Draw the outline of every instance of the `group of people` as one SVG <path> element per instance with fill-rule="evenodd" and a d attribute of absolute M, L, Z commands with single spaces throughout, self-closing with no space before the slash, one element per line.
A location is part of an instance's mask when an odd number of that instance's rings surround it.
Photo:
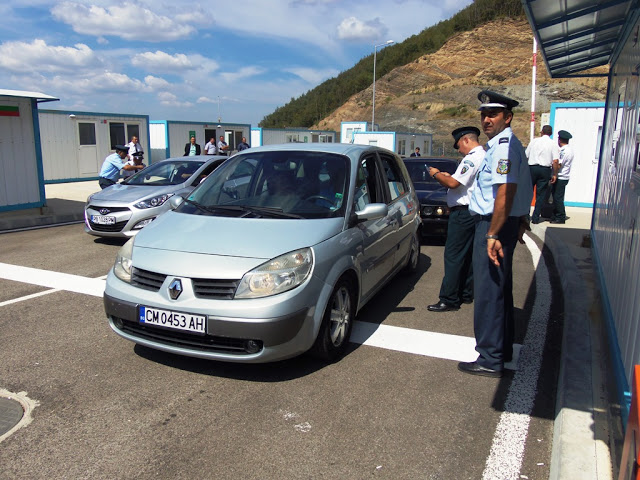
<path fill-rule="evenodd" d="M 228 143 L 224 141 L 224 136 L 220 135 L 218 143 L 215 142 L 215 137 L 211 137 L 204 147 L 204 155 L 221 155 L 226 156 L 229 152 L 229 147 Z M 192 136 L 189 143 L 185 144 L 184 156 L 192 156 L 201 154 L 201 149 L 200 145 L 196 143 L 196 138 Z M 250 145 L 246 142 L 246 137 L 242 137 L 242 141 L 237 146 L 237 151 L 241 151 L 250 148 Z"/>
<path fill-rule="evenodd" d="M 441 286 L 438 302 L 427 307 L 431 312 L 443 312 L 459 309 L 462 303 L 474 303 L 474 330 L 478 358 L 472 362 L 459 362 L 458 369 L 466 373 L 497 378 L 503 376 L 504 364 L 513 360 L 514 320 L 512 263 L 514 250 L 518 242 L 523 243 L 524 230 L 530 230 L 530 223 L 539 223 L 541 204 L 536 203 L 533 216 L 529 216 L 534 184 L 538 195 L 546 195 L 548 187 L 552 186 L 554 198 L 554 223 L 564 223 L 566 217 L 563 198 L 569 175 L 573 154 L 568 144 L 572 134 L 563 130 L 558 133 L 558 152 L 543 172 L 537 151 L 556 152 L 546 143 L 543 148 L 532 141 L 526 151 L 511 129 L 513 110 L 520 102 L 497 93 L 485 90 L 478 94 L 481 127 L 488 140 L 486 149 L 479 143 L 480 130 L 472 125 L 453 130 L 454 148 L 464 155 L 453 175 L 432 167 L 429 171 L 430 175 L 448 189 L 447 200 L 450 211 L 444 257 L 445 274 Z M 542 132 L 550 141 L 551 127 L 544 126 Z"/>

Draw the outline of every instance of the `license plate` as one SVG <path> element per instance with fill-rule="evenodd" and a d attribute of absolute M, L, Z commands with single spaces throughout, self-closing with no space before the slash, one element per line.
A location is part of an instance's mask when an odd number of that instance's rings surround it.
<path fill-rule="evenodd" d="M 158 309 L 144 306 L 139 306 L 139 323 L 143 324 L 154 325 L 167 328 L 205 334 L 206 332 L 206 316 Z"/>
<path fill-rule="evenodd" d="M 107 225 L 113 225 L 116 223 L 116 219 L 114 216 L 92 215 L 91 216 L 91 222 L 96 224 Z"/>

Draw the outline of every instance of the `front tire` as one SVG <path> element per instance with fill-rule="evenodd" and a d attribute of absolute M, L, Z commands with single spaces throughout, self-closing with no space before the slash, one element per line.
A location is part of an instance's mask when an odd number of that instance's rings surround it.
<path fill-rule="evenodd" d="M 319 330 L 318 335 L 310 351 L 311 355 L 324 361 L 332 362 L 344 355 L 349 341 L 355 315 L 356 306 L 352 283 L 346 278 L 342 278 L 338 282 L 333 290 L 323 316 L 323 320 Z"/>

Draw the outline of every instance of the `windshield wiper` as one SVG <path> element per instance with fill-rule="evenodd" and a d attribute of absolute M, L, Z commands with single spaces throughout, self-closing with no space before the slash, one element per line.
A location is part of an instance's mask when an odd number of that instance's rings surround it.
<path fill-rule="evenodd" d="M 195 206 L 199 209 L 205 212 L 210 213 L 214 213 L 213 209 L 210 208 L 195 201 L 185 198 L 183 202 L 191 204 Z"/>
<path fill-rule="evenodd" d="M 245 217 L 249 214 L 252 214 L 260 216 L 269 215 L 276 217 L 301 219 L 305 218 L 299 215 L 285 212 L 280 208 L 274 207 L 251 206 L 243 205 L 215 205 L 208 208 L 232 211 L 243 212 L 243 215 L 240 215 L 240 218 Z"/>

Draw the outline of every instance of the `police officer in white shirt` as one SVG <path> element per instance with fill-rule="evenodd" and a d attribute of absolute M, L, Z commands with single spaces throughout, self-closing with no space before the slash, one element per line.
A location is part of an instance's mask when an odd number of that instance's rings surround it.
<path fill-rule="evenodd" d="M 541 136 L 532 140 L 526 150 L 532 183 L 536 188 L 536 200 L 534 210 L 531 216 L 531 223 L 536 224 L 540 222 L 541 209 L 548 198 L 550 185 L 555 183 L 557 178 L 554 166 L 559 157 L 559 149 L 557 143 L 551 139 L 552 129 L 551 125 L 543 125 L 541 132 Z"/>
<path fill-rule="evenodd" d="M 458 309 L 461 303 L 473 303 L 473 280 L 472 257 L 475 222 L 469 211 L 469 189 L 473 184 L 476 173 L 485 156 L 485 151 L 479 143 L 480 130 L 472 125 L 456 129 L 452 133 L 454 140 L 454 148 L 464 155 L 453 175 L 440 171 L 432 166 L 428 173 L 442 185 L 448 187 L 447 201 L 450 211 L 447 236 L 444 255 L 444 274 L 439 295 L 439 302 L 427 307 L 430 312 L 444 312 Z"/>
<path fill-rule="evenodd" d="M 528 214 L 532 197 L 532 188 L 528 164 L 523 146 L 511 130 L 513 109 L 520 103 L 510 98 L 484 89 L 479 95 L 482 129 L 488 139 L 486 155 L 479 169 L 471 192 L 469 209 L 476 223 L 473 251 L 474 293 L 474 330 L 478 359 L 473 362 L 459 362 L 458 369 L 465 373 L 493 377 L 502 377 L 505 362 L 511 361 L 513 353 L 514 317 L 512 286 L 512 264 L 514 249 L 529 224 Z"/>
<path fill-rule="evenodd" d="M 569 182 L 571 166 L 574 158 L 573 148 L 569 146 L 569 140 L 573 137 L 570 133 L 561 129 L 558 133 L 558 144 L 560 148 L 559 159 L 556 166 L 557 176 L 557 181 L 552 185 L 553 207 L 553 211 L 551 223 L 556 224 L 564 224 L 566 220 L 566 215 L 564 202 L 564 198 L 566 186 Z"/>

